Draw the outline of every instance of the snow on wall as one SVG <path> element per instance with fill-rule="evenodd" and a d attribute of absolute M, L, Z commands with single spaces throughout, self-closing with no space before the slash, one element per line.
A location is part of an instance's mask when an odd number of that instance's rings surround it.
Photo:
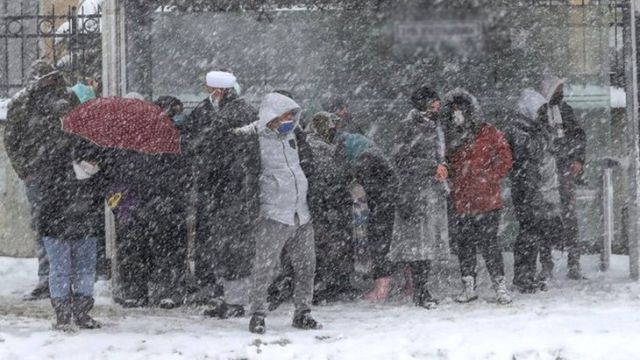
<path fill-rule="evenodd" d="M 2 121 L 6 120 L 7 111 L 8 109 L 9 99 L 0 99 L 0 121 Z"/>

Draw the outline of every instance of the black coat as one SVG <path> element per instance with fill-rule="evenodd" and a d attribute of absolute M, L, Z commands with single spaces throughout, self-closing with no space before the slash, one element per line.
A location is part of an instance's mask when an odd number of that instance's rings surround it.
<path fill-rule="evenodd" d="M 236 219 L 238 214 L 248 215 L 245 219 L 256 219 L 258 210 L 257 196 L 260 167 L 259 162 L 259 147 L 255 136 L 237 136 L 231 133 L 232 129 L 247 125 L 257 120 L 257 111 L 243 99 L 230 94 L 221 101 L 219 109 L 215 109 L 209 98 L 202 101 L 192 112 L 183 127 L 183 150 L 194 167 L 193 174 L 199 192 L 216 204 L 217 211 L 224 211 Z"/>
<path fill-rule="evenodd" d="M 508 125 L 505 133 L 512 149 L 513 165 L 511 176 L 511 192 L 512 200 L 518 219 L 526 219 L 546 217 L 554 211 L 553 207 L 557 205 L 552 204 L 545 200 L 542 190 L 544 183 L 548 181 L 543 171 L 545 156 L 552 156 L 552 145 L 551 135 L 546 126 L 538 119 L 534 121 L 516 113 L 510 115 Z"/>
<path fill-rule="evenodd" d="M 133 199 L 122 199 L 122 203 L 129 202 L 132 206 L 133 216 L 150 221 L 172 215 L 178 215 L 185 219 L 188 196 L 189 168 L 181 154 L 161 154 L 153 155 L 121 150 L 114 150 L 110 158 L 114 160 L 109 166 L 110 191 L 123 191 Z"/>
<path fill-rule="evenodd" d="M 252 226 L 259 213 L 259 200 L 260 150 L 257 135 L 244 136 L 232 134 L 232 130 L 252 123 L 258 119 L 257 111 L 243 99 L 229 91 L 217 110 L 208 98 L 204 100 L 194 109 L 181 129 L 183 138 L 183 150 L 193 168 L 193 176 L 198 195 L 197 208 L 197 228 L 209 233 L 197 233 L 197 241 L 205 242 L 215 237 L 219 244 L 210 244 L 216 251 L 216 267 L 226 268 L 226 278 L 240 278 L 250 274 L 255 248 L 251 234 Z"/>
<path fill-rule="evenodd" d="M 365 137 L 357 134 L 344 133 L 339 136 L 335 154 L 336 163 L 340 168 L 341 178 L 344 183 L 349 184 L 355 181 L 363 186 L 370 204 L 373 201 L 379 205 L 395 207 L 395 203 L 397 198 L 398 184 L 398 178 L 395 169 L 387 157 L 383 154 L 382 150 Z M 348 144 L 360 143 L 360 146 L 352 146 Z M 368 142 L 365 146 L 364 142 Z"/>
<path fill-rule="evenodd" d="M 99 154 L 90 152 L 97 149 L 88 142 L 62 131 L 59 120 L 71 107 L 73 100 L 60 77 L 54 75 L 31 84 L 14 98 L 9 108 L 7 128 L 5 134 L 5 142 L 12 165 L 20 177 L 24 179 L 29 178 L 36 184 L 40 209 L 37 220 L 39 235 L 67 240 L 74 240 L 98 234 L 100 226 L 104 225 L 104 218 L 100 215 L 103 208 L 102 199 L 102 182 L 100 173 L 87 180 L 77 180 L 73 168 L 72 162 L 81 158 L 100 158 Z"/>
<path fill-rule="evenodd" d="M 557 154 L 558 165 L 561 171 L 561 175 L 567 176 L 567 171 L 572 162 L 576 161 L 585 164 L 586 158 L 586 135 L 584 131 L 580 126 L 576 118 L 572 107 L 565 102 L 560 105 L 560 112 L 562 119 L 562 124 L 564 132 L 564 137 L 556 141 L 555 147 Z M 541 119 L 544 124 L 548 124 L 547 105 L 544 104 Z"/>
<path fill-rule="evenodd" d="M 309 154 L 305 156 L 301 155 L 301 165 L 304 165 L 307 161 L 313 165 L 313 171 L 309 171 L 303 166 L 304 171 L 309 183 L 308 202 L 314 223 L 319 223 L 331 225 L 347 225 L 351 220 L 351 211 L 352 201 L 351 196 L 340 172 L 340 168 L 336 163 L 334 156 L 335 152 L 335 146 L 327 143 L 318 136 L 310 133 L 305 140 L 308 146 Z M 304 149 L 300 144 L 300 150 Z"/>
<path fill-rule="evenodd" d="M 60 117 L 70 109 L 72 98 L 68 92 L 62 79 L 54 79 L 53 83 L 45 85 L 43 80 L 39 82 L 33 82 L 14 97 L 9 105 L 4 135 L 4 142 L 8 157 L 15 171 L 21 179 L 37 177 L 42 171 L 48 171 L 49 164 L 56 161 L 57 153 L 50 148 L 58 146 L 57 140 L 60 136 Z"/>
<path fill-rule="evenodd" d="M 108 182 L 107 171 L 101 163 L 103 159 L 102 154 L 94 145 L 73 136 L 65 134 L 59 134 L 57 141 L 48 147 L 50 164 L 46 167 L 42 167 L 40 173 L 35 179 L 38 189 L 40 211 L 38 213 L 39 235 L 67 240 L 78 240 L 89 236 L 96 237 L 103 233 L 104 221 L 104 195 L 106 186 Z M 83 180 L 77 179 L 73 167 L 73 162 L 82 160 L 97 161 L 102 170 L 90 178 Z M 87 150 L 92 154 L 87 157 Z"/>

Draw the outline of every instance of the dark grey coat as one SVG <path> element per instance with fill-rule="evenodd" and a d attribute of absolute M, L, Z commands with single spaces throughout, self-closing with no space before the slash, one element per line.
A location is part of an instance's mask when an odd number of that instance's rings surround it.
<path fill-rule="evenodd" d="M 392 242 L 389 257 L 393 261 L 409 261 L 432 260 L 437 254 L 448 252 L 447 199 L 447 189 L 444 183 L 438 182 L 435 178 L 437 166 L 444 163 L 444 134 L 438 122 L 425 118 L 419 111 L 414 109 L 409 114 L 406 119 L 401 122 L 398 134 L 394 139 L 396 144 L 392 158 L 395 164 L 400 182 Z"/>

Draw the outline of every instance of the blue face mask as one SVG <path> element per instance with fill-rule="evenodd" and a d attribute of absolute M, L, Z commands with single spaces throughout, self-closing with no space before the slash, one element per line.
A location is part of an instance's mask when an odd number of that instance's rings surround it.
<path fill-rule="evenodd" d="M 186 120 L 186 115 L 182 114 L 178 114 L 174 116 L 173 115 L 172 121 L 173 119 L 174 124 L 179 125 L 183 124 Z"/>
<path fill-rule="evenodd" d="M 284 134 L 288 133 L 294 129 L 295 125 L 295 123 L 293 122 L 284 122 L 286 123 L 282 123 L 277 129 L 277 133 L 280 134 Z"/>

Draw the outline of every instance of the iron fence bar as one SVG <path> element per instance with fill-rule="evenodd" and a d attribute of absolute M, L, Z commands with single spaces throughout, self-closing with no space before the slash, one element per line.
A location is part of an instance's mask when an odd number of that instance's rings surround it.
<path fill-rule="evenodd" d="M 25 66 L 24 51 L 24 47 L 25 39 L 23 35 L 21 43 L 20 41 L 21 51 L 21 78 L 25 80 Z M 20 6 L 21 10 L 21 14 L 24 14 L 23 4 L 21 1 Z M 24 28 L 24 23 L 22 23 L 22 28 Z"/>
<path fill-rule="evenodd" d="M 4 74 L 3 79 L 7 84 L 10 82 L 9 75 L 9 40 L 8 38 L 4 38 L 5 51 L 4 58 Z M 8 4 L 7 0 L 5 0 L 4 5 L 5 12 L 8 11 Z M 7 88 L 6 92 L 2 95 L 6 98 L 9 94 L 9 88 Z M 8 28 L 8 24 L 4 21 L 2 22 L 5 28 Z"/>

